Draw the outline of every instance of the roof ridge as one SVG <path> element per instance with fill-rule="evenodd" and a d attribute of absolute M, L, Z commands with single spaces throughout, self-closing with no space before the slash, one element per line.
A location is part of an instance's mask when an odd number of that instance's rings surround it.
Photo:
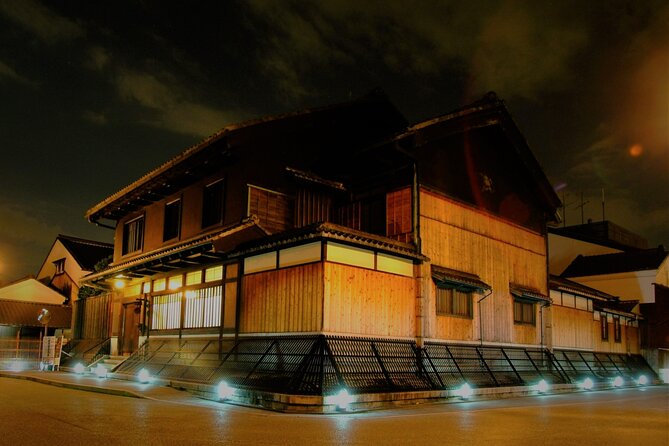
<path fill-rule="evenodd" d="M 107 247 L 112 248 L 115 246 L 111 243 L 109 243 L 95 240 L 87 239 L 82 238 L 63 234 L 58 234 L 57 239 L 65 239 L 77 243 L 95 246 L 102 247 Z"/>

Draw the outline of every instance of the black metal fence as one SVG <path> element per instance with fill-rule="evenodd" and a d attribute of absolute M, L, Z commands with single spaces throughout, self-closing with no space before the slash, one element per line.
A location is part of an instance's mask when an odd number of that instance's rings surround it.
<path fill-rule="evenodd" d="M 586 375 L 598 381 L 618 372 L 630 377 L 640 372 L 654 374 L 640 355 L 629 355 L 557 351 L 553 354 L 546 350 L 515 347 L 481 346 L 428 343 L 420 350 L 413 341 L 338 337 L 316 335 L 308 336 L 241 338 L 236 342 L 231 340 L 171 339 L 151 339 L 117 369 L 115 373 L 133 375 L 144 367 L 154 376 L 165 379 L 213 384 L 223 380 L 236 387 L 292 394 L 325 395 L 334 393 L 341 387 L 355 393 L 453 389 L 466 382 L 475 387 L 531 385 L 542 379 L 554 384 L 575 382 Z"/>

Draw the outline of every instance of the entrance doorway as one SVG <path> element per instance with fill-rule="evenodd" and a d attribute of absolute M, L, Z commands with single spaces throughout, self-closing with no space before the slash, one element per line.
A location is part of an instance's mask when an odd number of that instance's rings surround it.
<path fill-rule="evenodd" d="M 126 355 L 133 353 L 138 348 L 140 318 L 141 312 L 141 306 L 135 302 L 130 302 L 132 303 L 123 304 L 123 309 L 122 332 L 120 338 L 119 354 Z"/>

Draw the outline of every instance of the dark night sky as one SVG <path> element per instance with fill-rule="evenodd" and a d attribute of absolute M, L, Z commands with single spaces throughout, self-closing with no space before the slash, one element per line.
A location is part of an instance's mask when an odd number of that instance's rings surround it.
<path fill-rule="evenodd" d="M 648 238 L 651 246 L 669 242 L 669 4 L 665 1 L 384 1 L 229 1 L 205 2 L 129 1 L 125 2 L 0 0 L 0 284 L 36 272 L 58 232 L 111 242 L 111 231 L 88 224 L 82 215 L 89 208 L 189 146 L 227 124 L 254 117 L 344 101 L 380 87 L 412 122 L 448 112 L 493 90 L 504 99 L 551 182 L 566 196 L 568 224 L 581 223 L 581 213 L 577 206 L 582 191 L 586 201 L 584 218 L 601 219 L 601 188 L 605 189 L 607 218 Z"/>

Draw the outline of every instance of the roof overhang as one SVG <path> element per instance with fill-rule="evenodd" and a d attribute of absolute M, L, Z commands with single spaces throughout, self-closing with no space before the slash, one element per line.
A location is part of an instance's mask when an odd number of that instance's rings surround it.
<path fill-rule="evenodd" d="M 538 290 L 520 285 L 509 283 L 509 289 L 512 295 L 521 299 L 529 300 L 530 301 L 541 302 L 546 304 L 550 304 L 550 299 L 545 295 Z"/>
<path fill-rule="evenodd" d="M 473 292 L 482 293 L 491 290 L 491 286 L 482 281 L 478 275 L 473 274 L 433 265 L 431 267 L 431 273 L 433 281 L 439 286 L 456 289 L 456 290 L 464 292 Z"/>
<path fill-rule="evenodd" d="M 84 277 L 81 284 L 91 284 L 115 278 L 135 279 L 169 272 L 175 270 L 222 261 L 227 258 L 227 254 L 241 244 L 252 239 L 266 236 L 267 232 L 259 226 L 256 218 L 252 217 L 244 220 L 240 223 L 183 241 L 176 244 L 158 249 L 120 263 L 112 264 L 107 268 L 101 271 Z"/>

